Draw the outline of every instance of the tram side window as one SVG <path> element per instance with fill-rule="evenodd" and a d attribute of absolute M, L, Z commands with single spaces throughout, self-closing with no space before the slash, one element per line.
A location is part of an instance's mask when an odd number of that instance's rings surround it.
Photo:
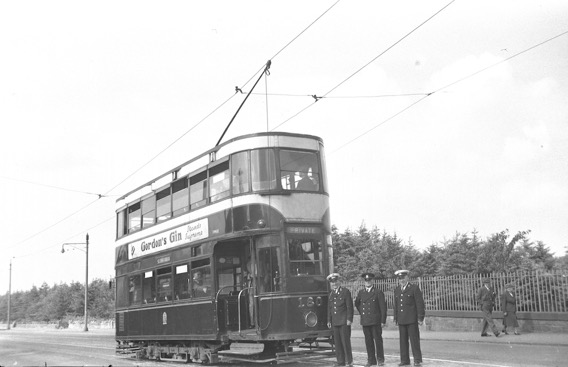
<path fill-rule="evenodd" d="M 195 175 L 190 178 L 190 202 L 191 210 L 202 206 L 206 204 L 207 194 L 207 171 L 204 171 Z"/>
<path fill-rule="evenodd" d="M 288 243 L 290 264 L 290 272 L 292 276 L 313 275 L 321 275 L 323 272 L 323 248 L 320 240 L 305 238 L 289 238 L 287 242 Z"/>
<path fill-rule="evenodd" d="M 150 303 L 155 303 L 156 301 L 156 290 L 153 271 L 149 271 L 144 273 L 143 286 L 143 296 L 144 302 L 145 304 Z"/>
<path fill-rule="evenodd" d="M 190 280 L 188 268 L 188 264 L 184 264 L 175 267 L 174 284 L 174 289 L 175 299 L 178 300 L 186 299 L 190 298 Z"/>
<path fill-rule="evenodd" d="M 170 266 L 163 268 L 157 270 L 157 286 L 158 302 L 172 301 L 172 276 L 171 272 L 172 270 Z"/>
<path fill-rule="evenodd" d="M 227 161 L 219 164 L 209 170 L 210 201 L 213 202 L 220 200 L 229 196 L 230 194 L 230 180 L 229 165 L 229 161 Z"/>
<path fill-rule="evenodd" d="M 177 181 L 172 184 L 172 195 L 173 215 L 174 217 L 185 213 L 189 211 L 189 200 L 188 181 L 187 176 Z"/>
<path fill-rule="evenodd" d="M 272 190 L 276 188 L 276 169 L 274 151 L 270 149 L 251 150 L 251 164 L 252 186 L 253 191 L 261 191 Z"/>
<path fill-rule="evenodd" d="M 318 172 L 318 163 L 316 153 L 285 150 L 280 150 L 279 159 L 280 157 L 281 181 L 282 189 L 289 190 L 314 191 L 318 191 L 319 189 L 320 176 Z"/>
<path fill-rule="evenodd" d="M 203 297 L 208 296 L 212 294 L 212 283 L 210 263 L 210 259 L 204 259 L 202 260 L 194 261 L 191 266 L 192 270 L 191 272 L 192 276 L 192 292 L 194 298 Z"/>
<path fill-rule="evenodd" d="M 141 226 L 141 206 L 140 202 L 138 202 L 128 207 L 128 229 L 129 233 L 136 232 L 134 231 L 140 230 Z"/>
<path fill-rule="evenodd" d="M 152 196 L 147 198 L 142 201 L 142 227 L 145 228 L 154 225 L 155 221 L 156 213 L 155 209 L 156 205 L 156 196 Z"/>
<path fill-rule="evenodd" d="M 134 275 L 136 276 L 131 276 L 129 277 L 128 294 L 129 305 L 131 305 L 140 304 L 141 300 L 142 292 L 140 279 L 140 275 Z"/>
<path fill-rule="evenodd" d="M 165 221 L 171 217 L 171 205 L 170 186 L 165 189 L 160 191 L 156 195 L 156 214 L 158 223 Z"/>
<path fill-rule="evenodd" d="M 233 154 L 231 158 L 232 180 L 232 185 L 233 195 L 244 193 L 250 191 L 250 182 L 249 177 L 250 173 L 249 162 L 249 155 L 248 151 Z"/>

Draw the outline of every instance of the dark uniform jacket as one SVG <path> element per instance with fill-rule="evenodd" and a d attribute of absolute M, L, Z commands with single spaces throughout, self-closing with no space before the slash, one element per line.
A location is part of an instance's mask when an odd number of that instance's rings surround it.
<path fill-rule="evenodd" d="M 352 323 L 354 313 L 353 302 L 352 298 L 351 293 L 348 289 L 343 287 L 339 287 L 339 292 L 332 290 L 329 296 L 328 303 L 328 322 L 331 322 L 331 326 L 339 326 L 346 325 L 348 320 Z"/>
<path fill-rule="evenodd" d="M 486 286 L 482 286 L 479 290 L 477 296 L 477 301 L 481 309 L 492 309 L 494 305 L 496 296 L 496 294 L 491 287 L 488 290 Z"/>
<path fill-rule="evenodd" d="M 359 312 L 360 316 L 360 322 L 362 326 L 385 324 L 387 316 L 387 307 L 384 295 L 382 291 L 373 286 L 369 292 L 365 288 L 359 291 L 355 301 L 355 306 Z"/>
<path fill-rule="evenodd" d="M 410 283 L 408 283 L 404 291 L 402 291 L 400 285 L 395 288 L 394 295 L 394 305 L 393 309 L 394 313 L 394 322 L 403 325 L 407 325 L 423 321 L 425 316 L 425 307 L 422 292 L 418 286 Z"/>

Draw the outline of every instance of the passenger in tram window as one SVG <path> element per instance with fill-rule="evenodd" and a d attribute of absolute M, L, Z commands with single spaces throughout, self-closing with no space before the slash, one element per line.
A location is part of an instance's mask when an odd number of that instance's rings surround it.
<path fill-rule="evenodd" d="M 210 294 L 211 288 L 209 285 L 208 277 L 206 275 L 204 278 L 202 271 L 196 271 L 193 276 L 193 293 L 194 297 L 202 297 Z"/>
<path fill-rule="evenodd" d="M 301 178 L 298 182 L 296 186 L 297 191 L 298 190 L 311 191 L 317 191 L 317 186 L 313 181 L 308 175 L 310 168 L 306 167 L 301 170 L 300 169 L 299 174 Z"/>

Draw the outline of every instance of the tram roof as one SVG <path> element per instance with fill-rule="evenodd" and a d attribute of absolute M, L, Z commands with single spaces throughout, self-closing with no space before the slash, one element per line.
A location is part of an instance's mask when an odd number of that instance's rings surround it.
<path fill-rule="evenodd" d="M 297 138 L 311 139 L 316 140 L 323 144 L 323 140 L 317 136 L 306 134 L 283 132 L 261 132 L 259 133 L 255 133 L 238 136 L 224 142 L 206 151 L 183 163 L 150 180 L 134 189 L 119 197 L 116 201 L 118 203 L 134 193 L 146 187 L 148 187 L 159 180 L 171 175 L 173 172 L 177 172 L 192 163 L 204 157 L 208 157 L 212 153 L 218 151 L 224 147 L 237 141 L 257 137 L 264 137 L 283 136 Z M 141 197 L 147 193 L 142 193 Z M 278 146 L 276 145 L 267 145 L 268 146 Z"/>

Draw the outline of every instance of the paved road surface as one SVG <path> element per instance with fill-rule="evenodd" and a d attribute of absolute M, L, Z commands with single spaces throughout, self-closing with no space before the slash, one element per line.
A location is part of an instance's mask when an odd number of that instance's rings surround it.
<path fill-rule="evenodd" d="M 487 367 L 508 366 L 567 366 L 568 350 L 568 335 L 560 334 L 527 334 L 519 336 L 513 336 L 482 338 L 475 333 L 422 332 L 422 348 L 424 356 L 424 366 L 438 366 L 445 367 L 456 366 Z M 115 355 L 114 331 L 110 330 L 101 330 L 93 329 L 88 332 L 76 330 L 32 329 L 15 328 L 10 330 L 0 330 L 0 366 L 118 366 L 176 366 L 176 364 L 133 359 Z M 396 331 L 384 330 L 384 341 L 387 366 L 395 366 L 399 363 L 398 344 L 398 335 Z M 356 365 L 362 366 L 367 362 L 363 337 L 360 331 L 354 329 L 352 339 Z M 291 367 L 308 366 L 332 366 L 333 358 L 328 358 L 317 361 L 313 360 L 302 363 L 286 364 Z M 245 363 L 222 363 L 218 366 L 237 367 L 249 365 Z"/>

